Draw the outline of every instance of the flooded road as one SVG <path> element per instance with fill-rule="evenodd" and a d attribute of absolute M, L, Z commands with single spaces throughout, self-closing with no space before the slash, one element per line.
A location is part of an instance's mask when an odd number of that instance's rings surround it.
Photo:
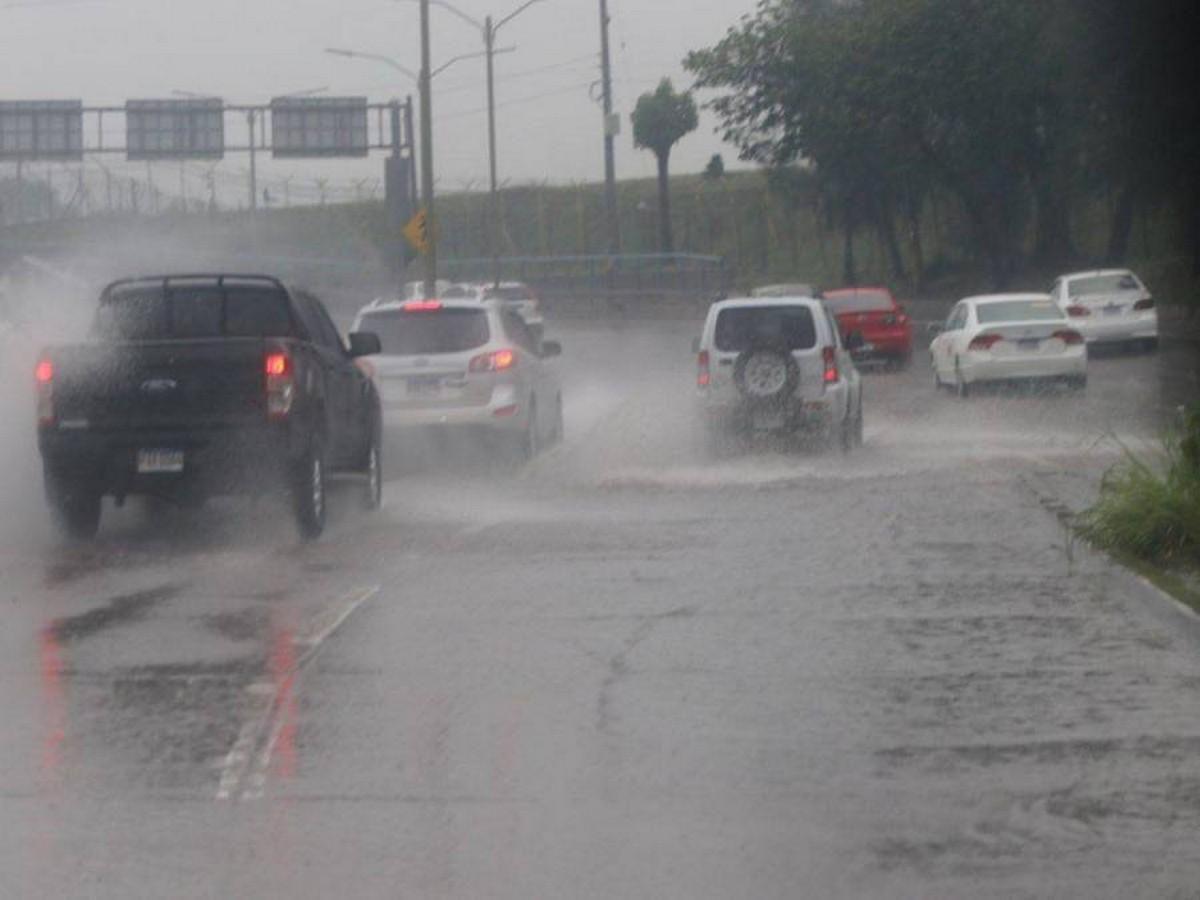
<path fill-rule="evenodd" d="M 1095 359 L 1087 395 L 994 393 L 961 400 L 934 391 L 922 357 L 910 372 L 868 376 L 866 446 L 850 456 L 757 450 L 727 459 L 707 456 L 690 415 L 692 325 L 563 329 L 567 442 L 519 472 L 466 451 L 429 458 L 409 442 L 393 441 L 386 509 L 365 518 L 346 497 L 324 542 L 299 546 L 288 517 L 268 504 L 217 502 L 197 513 L 131 508 L 110 514 L 94 547 L 62 547 L 48 534 L 31 447 L 11 446 L 0 557 L 0 797 L 0 896 L 121 897 L 1067 897 L 1194 896 L 1200 873 L 1200 631 L 1162 612 L 1135 580 L 1069 539 L 1054 509 L 1085 503 L 1124 448 L 1144 449 L 1182 401 L 1198 396 L 1194 350 Z"/>

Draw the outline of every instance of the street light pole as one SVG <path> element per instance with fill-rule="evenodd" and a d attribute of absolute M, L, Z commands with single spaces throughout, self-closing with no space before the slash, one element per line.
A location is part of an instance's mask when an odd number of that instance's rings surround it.
<path fill-rule="evenodd" d="M 432 107 L 431 84 L 432 78 L 430 28 L 430 0 L 420 0 L 421 60 L 420 84 L 421 122 L 422 137 L 421 142 L 421 174 L 428 246 L 426 257 L 424 285 L 425 296 L 431 298 L 437 296 L 437 241 L 434 188 Z"/>
<path fill-rule="evenodd" d="M 512 48 L 495 49 L 495 39 L 498 31 L 530 7 L 543 0 L 528 0 L 497 22 L 490 15 L 482 22 L 459 9 L 447 0 L 419 0 L 424 12 L 431 3 L 440 7 L 480 30 L 484 41 L 484 55 L 487 60 L 487 89 L 489 168 L 489 252 L 494 283 L 498 288 L 500 281 L 500 230 L 498 170 L 497 156 L 494 58 L 498 53 L 509 52 Z"/>

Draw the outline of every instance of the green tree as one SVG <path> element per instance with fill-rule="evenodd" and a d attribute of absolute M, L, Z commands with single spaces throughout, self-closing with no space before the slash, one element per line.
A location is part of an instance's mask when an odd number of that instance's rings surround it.
<path fill-rule="evenodd" d="M 1041 198 L 1056 200 L 1052 177 L 1062 169 L 1059 143 L 1050 140 L 1061 132 L 1037 50 L 1048 4 L 1027 0 L 765 0 L 758 10 L 714 47 L 690 55 L 685 64 L 698 78 L 697 86 L 721 91 L 711 105 L 744 158 L 778 166 L 804 162 L 813 166 L 847 233 L 847 277 L 853 275 L 852 232 L 866 223 L 878 229 L 898 271 L 903 264 L 894 225 L 897 209 L 919 210 L 922 193 L 934 182 L 958 197 L 971 227 L 972 245 L 1001 285 L 1011 280 L 1033 208 L 1032 176 L 1045 174 Z M 1046 221 L 1058 228 L 1065 222 L 1048 201 Z"/>
<path fill-rule="evenodd" d="M 705 178 L 710 181 L 716 181 L 721 179 L 725 175 L 726 169 L 723 157 L 719 154 L 714 154 L 711 158 L 704 171 Z"/>
<path fill-rule="evenodd" d="M 676 92 L 669 78 L 664 78 L 655 91 L 644 94 L 639 98 L 632 116 L 635 146 L 652 151 L 657 159 L 658 175 L 660 251 L 664 253 L 674 252 L 674 246 L 670 207 L 669 161 L 672 150 L 681 139 L 698 127 L 697 107 L 690 92 Z"/>

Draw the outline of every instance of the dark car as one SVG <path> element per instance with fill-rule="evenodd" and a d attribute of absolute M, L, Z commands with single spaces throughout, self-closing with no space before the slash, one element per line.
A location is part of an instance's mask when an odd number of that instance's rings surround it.
<path fill-rule="evenodd" d="M 378 506 L 381 497 L 380 402 L 371 378 L 356 365 L 356 358 L 379 352 L 379 339 L 373 334 L 352 334 L 347 348 L 319 299 L 264 275 L 182 275 L 119 281 L 103 290 L 88 342 L 47 347 L 37 363 L 38 431 L 47 499 L 58 525 L 71 537 L 93 537 L 99 525 L 102 497 L 155 496 L 189 506 L 215 495 L 283 491 L 290 494 L 301 536 L 315 539 L 325 528 L 327 476 L 334 471 L 360 474 L 367 507 Z"/>

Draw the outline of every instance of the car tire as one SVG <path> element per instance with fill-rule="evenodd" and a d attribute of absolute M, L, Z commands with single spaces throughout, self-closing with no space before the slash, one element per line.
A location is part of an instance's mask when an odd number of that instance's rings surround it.
<path fill-rule="evenodd" d="M 327 516 L 327 487 L 325 455 L 320 441 L 314 441 L 295 468 L 292 480 L 293 501 L 297 528 L 301 538 L 306 541 L 316 540 L 324 532 Z"/>
<path fill-rule="evenodd" d="M 1080 376 L 1073 376 L 1066 379 L 1066 383 L 1068 388 L 1075 391 L 1083 391 L 1087 389 L 1088 379 L 1087 375 L 1082 375 Z"/>
<path fill-rule="evenodd" d="M 101 518 L 102 500 L 100 491 L 83 480 L 63 478 L 47 471 L 44 476 L 45 493 L 55 527 L 66 538 L 83 541 L 92 540 L 97 534 Z"/>
<path fill-rule="evenodd" d="M 854 419 L 849 410 L 847 410 L 847 414 L 840 424 L 837 431 L 837 441 L 839 448 L 843 454 L 848 454 L 855 448 L 855 426 Z"/>
<path fill-rule="evenodd" d="M 363 508 L 368 512 L 377 510 L 382 506 L 383 488 L 382 443 L 379 429 L 375 428 L 368 448 L 366 461 L 364 465 L 365 482 L 363 487 L 362 502 Z"/>
<path fill-rule="evenodd" d="M 754 403 L 776 403 L 795 394 L 800 378 L 800 372 L 792 353 L 785 347 L 768 343 L 745 350 L 739 355 L 734 365 L 733 380 L 740 394 L 748 401 Z M 755 394 L 746 380 L 748 366 L 759 356 L 772 356 L 778 359 L 784 371 L 784 376 L 778 388 L 772 394 Z"/>
<path fill-rule="evenodd" d="M 856 447 L 861 447 L 865 444 L 864 429 L 864 414 L 861 396 L 860 396 L 857 415 L 856 414 L 854 425 L 854 443 Z"/>
<path fill-rule="evenodd" d="M 1139 349 L 1145 353 L 1152 353 L 1157 351 L 1159 347 L 1159 338 L 1147 338 L 1139 341 Z"/>
<path fill-rule="evenodd" d="M 970 394 L 970 387 L 964 378 L 958 361 L 956 361 L 955 368 L 955 380 L 954 389 L 957 397 L 966 399 Z"/>
<path fill-rule="evenodd" d="M 540 451 L 539 424 L 536 403 L 531 400 L 527 425 L 523 433 L 518 437 L 516 447 L 516 456 L 518 464 L 532 461 Z"/>

